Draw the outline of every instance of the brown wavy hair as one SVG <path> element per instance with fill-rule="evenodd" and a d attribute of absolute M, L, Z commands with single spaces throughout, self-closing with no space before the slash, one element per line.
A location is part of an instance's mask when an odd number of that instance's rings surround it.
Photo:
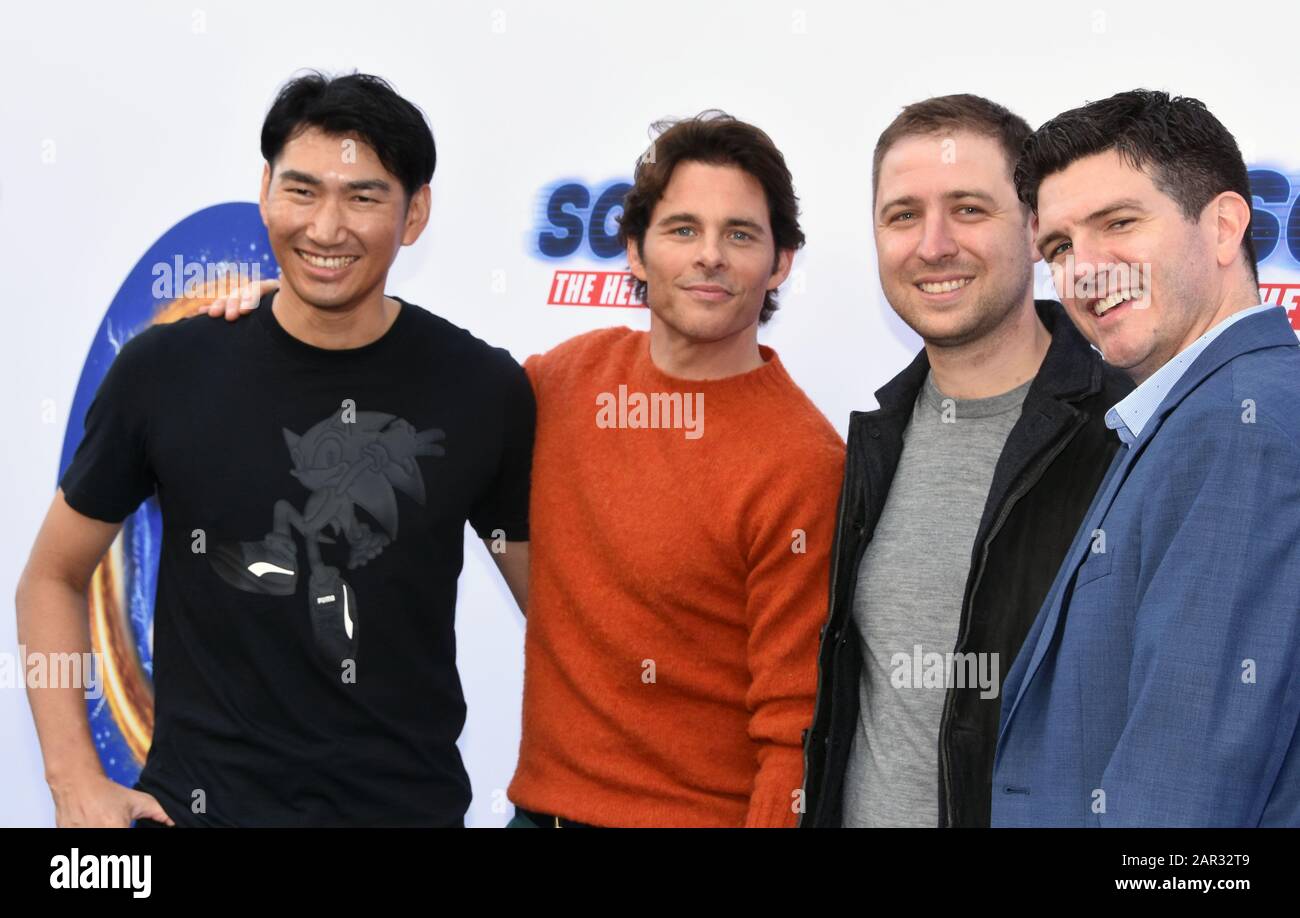
<path fill-rule="evenodd" d="M 654 205 L 660 200 L 678 163 L 687 162 L 738 167 L 755 178 L 764 189 L 776 252 L 800 249 L 806 239 L 798 223 L 799 209 L 790 172 L 781 153 L 767 134 L 760 129 L 717 110 L 707 110 L 692 118 L 656 122 L 651 129 L 658 135 L 636 164 L 633 186 L 625 196 L 619 226 L 619 241 L 625 248 L 629 240 L 634 240 L 641 254 Z M 759 317 L 760 324 L 764 323 L 779 309 L 774 291 L 767 291 Z M 641 300 L 646 298 L 646 283 L 634 278 L 634 289 Z"/>

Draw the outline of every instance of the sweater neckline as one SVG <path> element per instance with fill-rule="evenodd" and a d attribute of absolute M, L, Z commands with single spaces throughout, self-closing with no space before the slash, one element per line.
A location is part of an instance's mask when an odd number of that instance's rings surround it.
<path fill-rule="evenodd" d="M 767 345 L 759 344 L 759 351 L 764 363 L 760 366 L 746 372 L 730 376 L 710 379 L 696 379 L 673 376 L 660 369 L 654 362 L 650 350 L 650 336 L 648 332 L 637 331 L 636 350 L 633 370 L 638 382 L 650 386 L 671 390 L 716 393 L 733 392 L 741 394 L 766 390 L 771 391 L 785 388 L 792 382 L 775 350 Z"/>

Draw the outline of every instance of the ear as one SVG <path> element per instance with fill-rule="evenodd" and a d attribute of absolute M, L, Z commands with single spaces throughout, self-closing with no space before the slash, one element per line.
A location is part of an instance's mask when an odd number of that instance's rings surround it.
<path fill-rule="evenodd" d="M 286 428 L 281 429 L 287 445 L 291 451 L 296 448 L 301 437 Z"/>
<path fill-rule="evenodd" d="M 774 290 L 787 279 L 792 267 L 795 250 L 791 249 L 778 249 L 775 268 L 766 285 L 768 291 Z"/>
<path fill-rule="evenodd" d="M 642 282 L 647 282 L 647 274 L 638 246 L 637 240 L 629 239 L 626 246 L 626 252 L 630 271 L 636 279 Z"/>
<path fill-rule="evenodd" d="M 402 236 L 402 246 L 408 246 L 414 243 L 420 236 L 427 225 L 430 216 L 431 206 L 431 189 L 429 185 L 425 184 L 415 192 L 408 204 L 404 228 Z"/>
<path fill-rule="evenodd" d="M 1032 262 L 1033 263 L 1043 260 L 1043 256 L 1034 243 L 1039 230 L 1039 220 L 1037 214 L 1030 211 L 1029 230 L 1028 244 L 1030 249 Z"/>
<path fill-rule="evenodd" d="M 1217 263 L 1222 268 L 1228 268 L 1241 254 L 1241 246 L 1245 233 L 1249 232 L 1250 222 L 1250 206 L 1238 193 L 1227 191 L 1217 196 L 1209 205 L 1215 218 L 1215 246 Z"/>
<path fill-rule="evenodd" d="M 270 163 L 264 163 L 261 167 L 261 189 L 257 194 L 257 211 L 261 216 L 261 225 L 269 229 L 270 225 L 266 220 L 266 211 L 270 203 Z"/>
<path fill-rule="evenodd" d="M 257 194 L 257 211 L 261 216 L 261 225 L 268 227 L 271 225 L 266 222 L 266 211 L 270 204 L 270 163 L 264 163 L 261 167 L 261 189 Z"/>

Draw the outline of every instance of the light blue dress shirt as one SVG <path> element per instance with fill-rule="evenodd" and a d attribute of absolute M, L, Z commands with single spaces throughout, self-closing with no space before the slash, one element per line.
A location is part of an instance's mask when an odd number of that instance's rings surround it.
<path fill-rule="evenodd" d="M 1105 422 L 1108 428 L 1115 429 L 1126 447 L 1131 447 L 1164 398 L 1173 388 L 1189 367 L 1211 342 L 1236 322 L 1249 316 L 1270 309 L 1283 308 L 1272 304 L 1263 304 L 1232 314 L 1212 327 L 1153 374 L 1107 412 Z"/>

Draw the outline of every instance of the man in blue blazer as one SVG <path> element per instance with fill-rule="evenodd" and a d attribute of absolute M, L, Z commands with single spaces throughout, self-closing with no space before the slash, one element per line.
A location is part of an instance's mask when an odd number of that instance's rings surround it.
<path fill-rule="evenodd" d="M 1247 172 L 1233 136 L 1197 100 L 1135 90 L 1064 113 L 1041 127 L 1027 144 L 1016 174 L 1018 192 L 1039 217 L 1036 245 L 1049 263 L 1070 316 L 1108 362 L 1127 371 L 1138 386 L 1106 415 L 1122 443 L 1005 683 L 994 773 L 992 823 L 999 826 L 1300 826 L 1300 347 L 1283 308 L 1259 305 Z"/>

